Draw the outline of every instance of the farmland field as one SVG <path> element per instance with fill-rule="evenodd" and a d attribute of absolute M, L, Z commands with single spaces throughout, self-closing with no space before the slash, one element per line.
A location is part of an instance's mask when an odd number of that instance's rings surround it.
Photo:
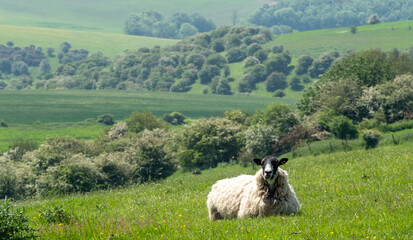
<path fill-rule="evenodd" d="M 116 120 L 122 120 L 130 115 L 133 111 L 146 112 L 151 112 L 160 118 L 165 114 L 177 111 L 191 118 L 198 118 L 214 116 L 222 116 L 226 110 L 235 109 L 247 110 L 253 112 L 259 109 L 263 109 L 268 103 L 279 100 L 274 98 L 263 97 L 234 96 L 190 94 L 183 94 L 167 92 L 133 91 L 88 91 L 84 90 L 68 91 L 34 91 L 0 91 L 0 117 L 9 123 L 18 123 L 31 124 L 39 121 L 43 123 L 54 122 L 77 122 L 92 118 L 96 119 L 99 115 L 108 113 L 113 114 Z M 294 107 L 295 99 L 282 98 L 280 101 L 287 103 Z"/>
<path fill-rule="evenodd" d="M 290 174 L 290 184 L 294 187 L 302 207 L 301 211 L 298 215 L 209 222 L 205 201 L 211 186 L 216 180 L 245 173 L 252 174 L 257 170 L 228 164 L 222 165 L 215 169 L 203 171 L 201 175 L 179 172 L 167 179 L 156 183 L 146 184 L 111 190 L 65 196 L 49 199 L 36 199 L 20 202 L 16 205 L 25 207 L 31 223 L 39 232 L 46 239 L 171 239 L 347 239 L 412 239 L 413 191 L 413 150 L 410 143 L 396 146 L 388 146 L 368 151 L 360 150 L 344 153 L 339 153 L 290 159 L 284 167 Z M 59 210 L 65 216 L 63 221 L 47 221 L 52 213 Z"/>

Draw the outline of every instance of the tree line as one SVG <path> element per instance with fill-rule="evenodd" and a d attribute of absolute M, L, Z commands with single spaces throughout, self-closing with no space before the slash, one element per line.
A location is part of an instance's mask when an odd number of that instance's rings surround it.
<path fill-rule="evenodd" d="M 291 32 L 295 30 L 304 31 L 318 29 L 357 26 L 361 25 L 378 23 L 379 21 L 386 22 L 408 20 L 412 19 L 411 13 L 413 10 L 413 0 L 407 0 L 371 1 L 355 0 L 346 1 L 336 0 L 311 0 L 307 1 L 295 0 L 280 0 L 277 4 L 271 5 L 266 4 L 254 12 L 251 13 L 248 19 L 248 23 L 271 28 L 275 34 L 279 34 Z"/>
<path fill-rule="evenodd" d="M 197 13 L 192 14 L 190 15 L 184 12 L 174 13 L 171 17 L 167 19 L 160 13 L 156 11 L 148 11 L 140 13 L 129 13 L 124 23 L 124 32 L 129 35 L 148 36 L 161 38 L 178 39 L 184 39 L 199 33 L 208 32 L 215 29 L 216 25 L 212 20 L 208 19 Z"/>

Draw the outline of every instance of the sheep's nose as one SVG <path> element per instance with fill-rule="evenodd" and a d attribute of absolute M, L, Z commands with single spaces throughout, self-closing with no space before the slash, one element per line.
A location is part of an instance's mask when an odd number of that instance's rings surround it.
<path fill-rule="evenodd" d="M 265 171 L 265 175 L 268 175 L 272 174 L 272 171 Z"/>

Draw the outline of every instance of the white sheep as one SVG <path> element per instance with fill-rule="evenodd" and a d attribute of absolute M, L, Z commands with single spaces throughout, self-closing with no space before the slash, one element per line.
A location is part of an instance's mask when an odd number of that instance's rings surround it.
<path fill-rule="evenodd" d="M 242 175 L 232 178 L 220 180 L 212 186 L 212 189 L 208 196 L 207 205 L 209 212 L 209 217 L 212 221 L 220 219 L 241 218 L 260 216 L 268 216 L 278 214 L 285 214 L 298 213 L 300 210 L 300 206 L 293 188 L 289 185 L 287 172 L 278 167 L 286 163 L 289 159 L 283 158 L 280 160 L 272 156 L 268 156 L 262 159 L 254 159 L 254 163 L 263 167 L 254 175 Z"/>

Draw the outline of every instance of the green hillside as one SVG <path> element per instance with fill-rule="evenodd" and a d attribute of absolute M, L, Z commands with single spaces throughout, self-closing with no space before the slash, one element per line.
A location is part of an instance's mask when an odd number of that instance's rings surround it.
<path fill-rule="evenodd" d="M 354 34 L 351 33 L 349 28 L 342 28 L 328 29 L 300 32 L 277 36 L 273 41 L 267 44 L 268 46 L 279 45 L 285 46 L 294 56 L 298 57 L 299 55 L 308 53 L 317 56 L 326 51 L 330 51 L 335 50 L 340 52 L 344 52 L 348 50 L 352 50 L 357 51 L 378 48 L 382 49 L 384 51 L 388 51 L 394 48 L 405 51 L 413 46 L 413 21 L 402 21 L 396 22 L 382 23 L 374 25 L 366 25 L 357 27 L 357 32 Z"/>
<path fill-rule="evenodd" d="M 51 47 L 58 49 L 62 42 L 70 42 L 75 49 L 83 48 L 88 50 L 93 53 L 101 52 L 106 56 L 112 58 L 117 55 L 128 49 L 132 50 L 142 47 L 152 47 L 155 45 L 163 46 L 176 44 L 177 40 L 166 39 L 147 37 L 136 36 L 114 33 L 103 33 L 91 31 L 67 30 L 36 27 L 15 26 L 7 25 L 0 25 L 0 44 L 6 44 L 7 41 L 12 41 L 17 46 L 22 47 L 32 45 L 40 46 L 44 48 Z"/>
<path fill-rule="evenodd" d="M 214 169 L 204 171 L 199 175 L 178 172 L 164 181 L 113 190 L 95 192 L 87 194 L 78 194 L 49 199 L 37 199 L 19 202 L 18 206 L 25 207 L 30 225 L 34 227 L 42 237 L 49 239 L 235 239 L 403 239 L 412 239 L 412 198 L 413 191 L 411 183 L 413 168 L 412 162 L 413 154 L 411 147 L 407 144 L 386 147 L 368 151 L 364 150 L 290 159 L 283 168 L 289 172 L 290 183 L 294 188 L 302 207 L 301 212 L 294 216 L 275 216 L 263 218 L 228 220 L 209 222 L 205 201 L 212 185 L 217 180 L 242 174 L 253 174 L 256 170 L 228 164 Z"/>
<path fill-rule="evenodd" d="M 28 26 L 78 30 L 91 30 L 101 32 L 108 32 L 123 33 L 123 23 L 127 14 L 131 12 L 154 11 L 158 11 L 167 17 L 177 12 L 198 13 L 213 20 L 219 26 L 232 24 L 232 17 L 233 11 L 237 11 L 238 18 L 246 18 L 249 12 L 258 8 L 270 1 L 262 0 L 251 1 L 247 0 L 236 0 L 220 1 L 218 0 L 206 1 L 177 0 L 173 1 L 159 0 L 154 1 L 130 0 L 109 1 L 111 0 L 67 1 L 41 0 L 26 0 L 16 1 L 0 0 L 0 24 Z"/>

